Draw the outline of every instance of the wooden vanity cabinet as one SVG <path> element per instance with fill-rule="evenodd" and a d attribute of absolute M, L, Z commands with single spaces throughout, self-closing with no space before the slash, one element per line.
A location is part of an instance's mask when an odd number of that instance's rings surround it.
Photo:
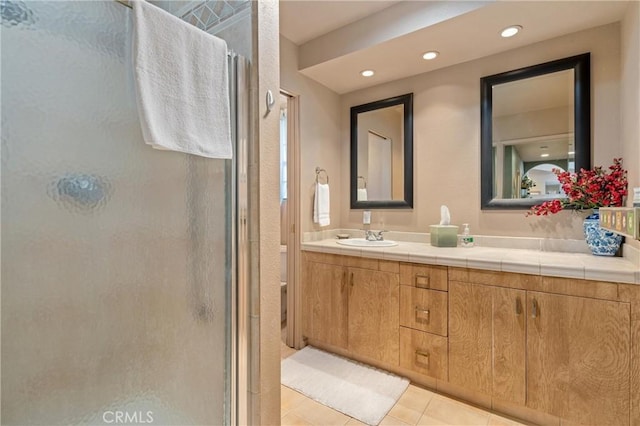
<path fill-rule="evenodd" d="M 304 252 L 302 289 L 304 310 L 303 315 L 303 334 L 312 344 L 323 345 L 344 349 L 352 354 L 359 355 L 393 365 L 399 365 L 399 272 L 398 262 L 316 253 Z"/>
<path fill-rule="evenodd" d="M 394 262 L 374 259 L 303 252 L 303 334 L 311 344 L 408 376 L 419 383 L 443 389 L 466 399 L 476 395 L 481 405 L 541 424 L 640 425 L 640 286 L 546 276 Z"/>
<path fill-rule="evenodd" d="M 400 325 L 406 327 L 447 337 L 448 332 L 448 297 L 447 292 L 431 290 L 425 290 L 410 286 L 400 285 Z"/>
<path fill-rule="evenodd" d="M 303 334 L 307 337 L 341 348 L 347 348 L 348 336 L 348 295 L 346 270 L 343 266 L 332 263 L 319 262 L 318 257 L 310 256 L 303 256 L 302 287 L 303 297 Z M 333 260 L 337 263 L 337 258 L 327 257 L 321 260 Z"/>
<path fill-rule="evenodd" d="M 449 289 L 449 381 L 453 384 L 500 398 L 505 401 L 521 404 L 525 403 L 526 380 L 525 369 L 525 314 L 524 309 L 525 291 L 464 282 L 450 281 Z"/>
<path fill-rule="evenodd" d="M 355 268 L 348 268 L 349 284 L 348 307 L 348 347 L 350 351 L 394 365 L 399 365 L 399 282 L 397 273 Z"/>
<path fill-rule="evenodd" d="M 527 292 L 527 406 L 551 414 L 578 424 L 605 425 L 629 425 L 630 400 L 629 368 L 630 360 L 630 303 L 537 292 Z"/>
<path fill-rule="evenodd" d="M 447 381 L 449 372 L 448 364 L 448 280 L 447 267 L 440 266 L 400 263 L 400 367 L 432 379 Z"/>
<path fill-rule="evenodd" d="M 447 291 L 448 287 L 448 271 L 446 266 L 427 265 L 406 263 L 400 263 L 400 284 L 402 285 L 425 289 Z"/>
<path fill-rule="evenodd" d="M 448 380 L 448 341 L 446 337 L 419 331 L 406 327 L 400 327 L 400 366 L 424 376 L 444 381 Z"/>
<path fill-rule="evenodd" d="M 517 274 L 450 268 L 449 299 L 449 382 L 490 395 L 495 398 L 546 413 L 573 424 L 628 425 L 630 410 L 630 340 L 631 320 L 629 303 L 619 302 L 617 284 Z"/>
<path fill-rule="evenodd" d="M 525 400 L 525 372 L 526 360 L 525 345 L 526 333 L 525 326 L 526 322 L 525 303 L 525 291 L 521 290 L 497 287 L 492 289 L 493 315 L 493 360 L 492 395 L 504 401 L 514 402 L 520 404 Z"/>

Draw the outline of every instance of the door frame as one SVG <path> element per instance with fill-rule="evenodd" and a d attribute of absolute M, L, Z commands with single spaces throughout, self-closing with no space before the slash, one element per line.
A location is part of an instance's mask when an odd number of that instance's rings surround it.
<path fill-rule="evenodd" d="M 287 241 L 287 324 L 286 345 L 300 350 L 303 346 L 302 335 L 300 276 L 301 237 L 300 218 L 300 156 L 299 95 L 281 88 L 280 93 L 287 97 L 287 213 L 288 220 Z"/>

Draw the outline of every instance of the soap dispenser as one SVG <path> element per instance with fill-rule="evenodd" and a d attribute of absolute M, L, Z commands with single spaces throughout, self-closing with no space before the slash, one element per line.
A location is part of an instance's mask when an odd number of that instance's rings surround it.
<path fill-rule="evenodd" d="M 461 239 L 461 246 L 466 248 L 475 246 L 474 245 L 474 238 L 470 233 L 469 225 L 465 223 L 463 226 L 464 227 L 463 232 Z"/>

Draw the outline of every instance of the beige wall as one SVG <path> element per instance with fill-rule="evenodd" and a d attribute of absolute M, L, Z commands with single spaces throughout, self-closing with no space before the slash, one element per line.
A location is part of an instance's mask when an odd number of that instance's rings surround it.
<path fill-rule="evenodd" d="M 640 2 L 632 2 L 622 23 L 621 57 L 622 111 L 622 141 L 623 155 L 629 159 L 629 181 L 632 186 L 640 186 L 640 168 L 638 164 L 640 160 L 640 116 Z"/>
<path fill-rule="evenodd" d="M 525 218 L 524 211 L 481 211 L 480 206 L 480 77 L 591 51 L 592 89 L 592 156 L 595 164 L 609 165 L 613 157 L 622 155 L 620 136 L 620 25 L 613 24 L 569 35 L 454 66 L 343 95 L 341 99 L 341 112 L 342 174 L 345 178 L 340 186 L 342 190 L 341 226 L 345 228 L 360 228 L 362 214 L 360 210 L 349 210 L 349 190 L 347 177 L 349 173 L 349 110 L 351 106 L 410 92 L 414 92 L 414 210 L 374 210 L 372 220 L 374 226 L 383 219 L 386 229 L 403 231 L 428 232 L 428 225 L 439 223 L 439 205 L 445 204 L 450 208 L 453 224 L 469 223 L 473 234 L 567 238 L 582 238 L 582 216 L 564 212 L 552 218 Z M 635 158 L 624 163 L 629 169 L 638 170 L 637 149 Z M 631 146 L 633 134 L 625 144 Z"/>
<path fill-rule="evenodd" d="M 629 186 L 630 194 L 626 205 L 631 206 L 633 197 L 632 188 L 640 186 L 640 59 L 640 2 L 631 2 L 621 26 L 621 128 L 622 154 L 625 166 L 629 171 Z M 633 245 L 640 248 L 640 243 L 636 240 Z"/>
<path fill-rule="evenodd" d="M 336 93 L 298 72 L 298 48 L 292 41 L 280 36 L 280 68 L 281 88 L 299 97 L 300 115 L 300 175 L 301 231 L 305 232 L 339 227 L 341 213 L 343 209 L 341 192 L 349 174 L 348 167 L 345 172 L 339 159 L 342 154 L 342 142 L 340 138 L 340 99 Z M 315 176 L 316 165 L 326 170 L 330 180 L 331 200 L 331 225 L 325 228 L 321 228 L 312 222 Z"/>

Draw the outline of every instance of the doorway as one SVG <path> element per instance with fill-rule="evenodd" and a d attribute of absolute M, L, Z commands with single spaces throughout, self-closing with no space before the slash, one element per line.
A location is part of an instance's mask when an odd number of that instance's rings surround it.
<path fill-rule="evenodd" d="M 299 97 L 285 90 L 281 90 L 280 97 L 280 198 L 281 252 L 281 319 L 282 341 L 287 347 L 299 349 L 302 344 L 299 315 L 300 297 L 299 291 L 300 231 L 299 184 L 300 180 L 299 159 Z"/>

